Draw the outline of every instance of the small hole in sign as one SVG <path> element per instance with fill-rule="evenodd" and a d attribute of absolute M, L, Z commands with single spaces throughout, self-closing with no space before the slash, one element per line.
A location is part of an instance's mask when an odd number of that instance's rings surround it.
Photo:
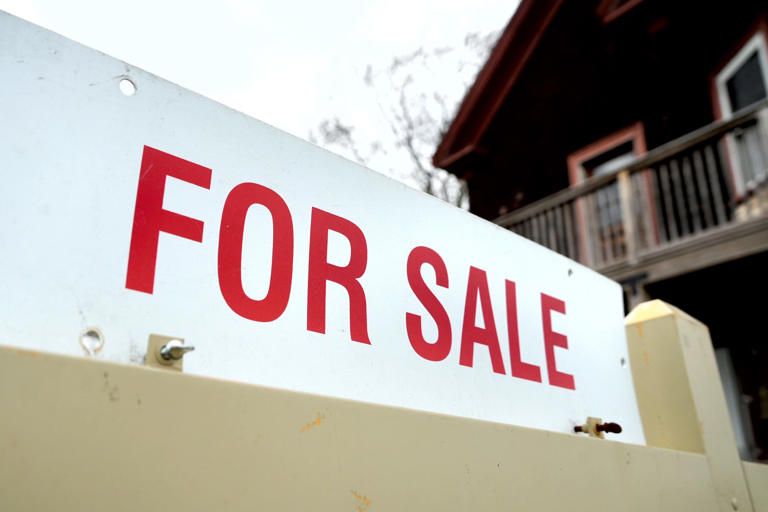
<path fill-rule="evenodd" d="M 103 335 L 99 329 L 95 327 L 90 327 L 83 332 L 80 336 L 80 344 L 90 357 L 94 357 L 97 352 L 101 350 L 104 344 L 104 339 Z"/>
<path fill-rule="evenodd" d="M 127 78 L 122 78 L 119 83 L 119 87 L 122 93 L 127 96 L 131 96 L 135 94 L 137 89 L 135 85 L 131 80 Z"/>
<path fill-rule="evenodd" d="M 622 368 L 626 367 L 626 360 L 623 356 L 620 360 L 620 364 Z"/>

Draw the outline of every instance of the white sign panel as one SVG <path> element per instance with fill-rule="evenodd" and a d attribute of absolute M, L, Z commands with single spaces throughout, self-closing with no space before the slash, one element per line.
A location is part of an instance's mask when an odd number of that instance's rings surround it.
<path fill-rule="evenodd" d="M 79 339 L 88 328 L 99 328 L 104 342 L 95 358 L 141 365 L 150 332 L 183 338 L 197 350 L 184 358 L 185 372 L 289 389 L 564 432 L 594 415 L 625 427 L 618 440 L 644 442 L 629 369 L 620 286 L 587 268 L 476 217 L 142 71 L 8 15 L 0 13 L 0 269 L 0 344 L 88 357 Z M 125 95 L 119 84 L 126 79 L 136 86 L 135 94 Z"/>

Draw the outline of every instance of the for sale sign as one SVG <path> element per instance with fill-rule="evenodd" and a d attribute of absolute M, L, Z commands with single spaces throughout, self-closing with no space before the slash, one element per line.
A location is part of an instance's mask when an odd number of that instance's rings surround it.
<path fill-rule="evenodd" d="M 0 343 L 141 365 L 150 333 L 183 338 L 197 350 L 184 358 L 187 372 L 289 389 L 565 432 L 591 415 L 618 422 L 625 428 L 618 440 L 644 442 L 627 357 L 620 286 L 585 267 L 487 222 L 142 71 L 5 14 L 0 15 L 0 174 L 0 268 Z M 83 345 L 82 333 L 91 330 L 101 334 L 98 346 Z"/>

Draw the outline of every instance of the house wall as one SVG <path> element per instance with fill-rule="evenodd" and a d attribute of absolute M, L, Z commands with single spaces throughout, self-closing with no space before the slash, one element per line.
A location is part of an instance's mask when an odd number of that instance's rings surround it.
<path fill-rule="evenodd" d="M 740 2 L 737 9 L 727 3 L 663 2 L 659 0 L 647 0 L 606 25 L 595 13 L 597 2 L 564 2 L 483 139 L 486 154 L 475 157 L 467 166 L 472 212 L 490 219 L 569 186 L 566 161 L 569 155 L 592 143 L 632 124 L 642 122 L 649 149 L 687 133 L 714 120 L 711 86 L 712 77 L 759 21 L 766 19 L 766 6 L 754 1 Z"/>

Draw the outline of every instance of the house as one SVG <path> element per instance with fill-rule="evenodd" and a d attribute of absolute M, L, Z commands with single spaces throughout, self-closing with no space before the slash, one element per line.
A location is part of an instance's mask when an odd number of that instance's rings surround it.
<path fill-rule="evenodd" d="M 768 337 L 765 326 L 768 255 L 768 5 L 764 1 L 712 2 L 645 0 L 522 0 L 435 152 L 434 163 L 468 182 L 472 212 L 578 261 L 623 284 L 627 307 L 657 297 L 677 306 L 709 325 L 742 457 L 746 459 L 768 459 Z"/>

